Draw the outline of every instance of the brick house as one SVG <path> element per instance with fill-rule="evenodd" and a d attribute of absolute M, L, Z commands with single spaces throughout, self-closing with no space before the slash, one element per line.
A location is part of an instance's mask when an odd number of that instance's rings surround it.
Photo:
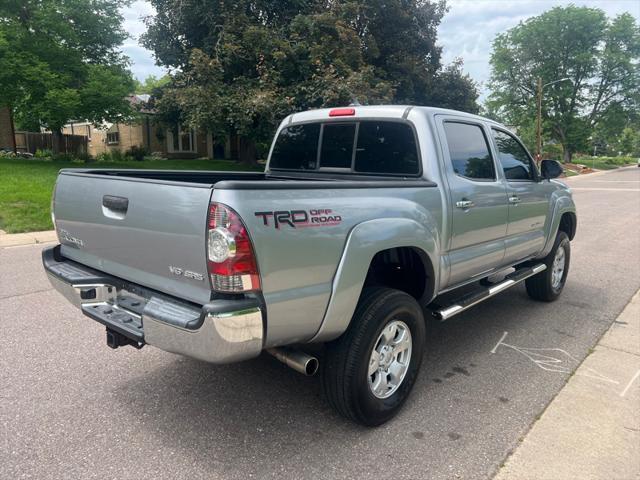
<path fill-rule="evenodd" d="M 198 129 L 187 129 L 179 125 L 168 125 L 158 120 L 155 111 L 147 107 L 150 95 L 132 95 L 128 99 L 139 113 L 139 119 L 131 123 L 123 123 L 107 124 L 97 127 L 88 122 L 74 122 L 63 126 L 63 133 L 79 135 L 84 135 L 88 137 L 88 153 L 93 156 L 103 153 L 116 150 L 125 153 L 133 147 L 145 148 L 149 153 L 156 153 L 167 158 L 199 158 L 203 157 L 214 158 L 230 158 L 232 154 L 231 149 L 215 143 L 211 133 Z"/>

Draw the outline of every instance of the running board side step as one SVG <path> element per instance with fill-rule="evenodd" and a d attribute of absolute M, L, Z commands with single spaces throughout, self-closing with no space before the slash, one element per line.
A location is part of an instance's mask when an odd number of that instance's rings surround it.
<path fill-rule="evenodd" d="M 437 309 L 432 312 L 433 316 L 439 320 L 444 321 L 494 296 L 499 293 L 520 283 L 530 277 L 546 270 L 547 266 L 541 263 L 531 267 L 526 267 L 518 269 L 505 277 L 503 281 L 477 292 L 472 293 L 462 297 L 452 304 L 446 307 Z"/>

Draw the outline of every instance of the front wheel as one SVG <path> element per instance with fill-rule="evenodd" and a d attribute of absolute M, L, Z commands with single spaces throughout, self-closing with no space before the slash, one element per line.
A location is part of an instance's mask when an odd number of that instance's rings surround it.
<path fill-rule="evenodd" d="M 327 345 L 327 352 L 323 372 L 323 386 L 329 402 L 342 416 L 367 426 L 375 426 L 386 422 L 398 412 L 407 398 L 416 380 L 424 352 L 426 331 L 422 310 L 416 300 L 404 292 L 387 288 L 372 288 L 364 290 L 348 330 L 341 337 Z"/>
<path fill-rule="evenodd" d="M 559 231 L 555 240 L 553 248 L 549 254 L 543 261 L 547 267 L 544 271 L 526 280 L 526 286 L 527 292 L 531 298 L 541 301 L 550 302 L 556 300 L 560 295 L 565 284 L 569 269 L 570 259 L 570 242 L 566 232 Z"/>

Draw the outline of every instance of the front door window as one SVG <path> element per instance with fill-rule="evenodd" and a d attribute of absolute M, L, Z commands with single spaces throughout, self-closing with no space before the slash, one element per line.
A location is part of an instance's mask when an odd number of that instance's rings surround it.
<path fill-rule="evenodd" d="M 506 179 L 510 181 L 534 181 L 536 177 L 535 164 L 519 141 L 515 139 L 512 135 L 500 130 L 492 129 L 494 138 L 498 152 L 498 156 Z"/>

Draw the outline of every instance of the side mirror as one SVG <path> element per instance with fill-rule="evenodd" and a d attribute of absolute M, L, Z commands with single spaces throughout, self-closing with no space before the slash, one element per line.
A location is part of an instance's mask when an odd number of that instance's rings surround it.
<path fill-rule="evenodd" d="M 564 170 L 559 162 L 552 160 L 542 160 L 541 165 L 541 176 L 545 179 L 551 179 L 556 178 L 563 174 Z"/>

